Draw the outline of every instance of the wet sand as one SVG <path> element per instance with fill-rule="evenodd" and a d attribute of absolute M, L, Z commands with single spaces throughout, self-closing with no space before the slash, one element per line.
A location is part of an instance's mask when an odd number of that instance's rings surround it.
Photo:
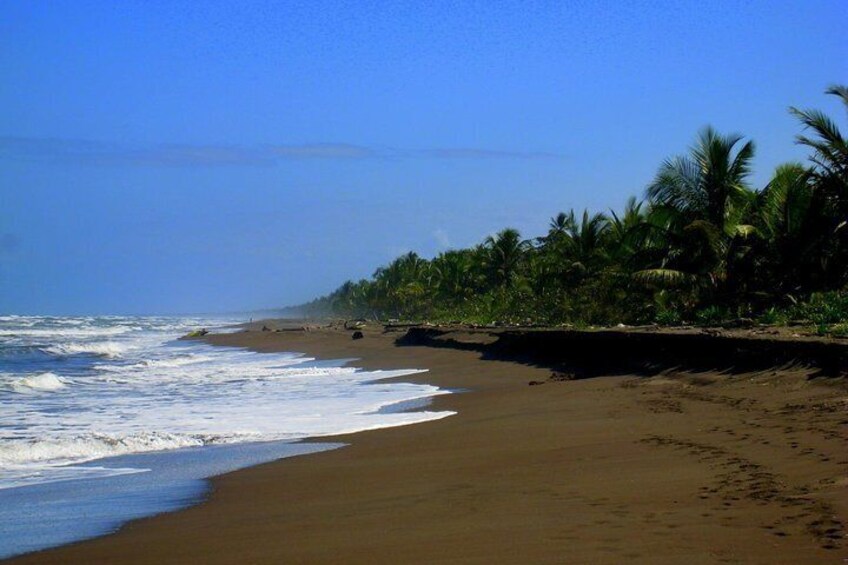
<path fill-rule="evenodd" d="M 366 328 L 360 341 L 341 328 L 266 332 L 255 331 L 206 337 L 211 343 L 248 347 L 261 351 L 299 351 L 321 358 L 360 358 L 353 365 L 369 368 L 428 368 L 428 373 L 402 378 L 471 391 L 435 398 L 434 407 L 459 411 L 457 415 L 434 422 L 336 437 L 352 445 L 343 449 L 274 462 L 215 478 L 209 501 L 190 509 L 130 523 L 117 534 L 17 558 L 14 563 L 841 563 L 848 554 L 844 538 L 848 509 L 848 452 L 846 448 L 848 393 L 844 377 L 808 379 L 810 369 L 788 368 L 733 374 L 666 370 L 653 376 L 620 374 L 575 380 L 551 380 L 551 367 L 507 360 L 481 360 L 480 348 L 495 339 L 486 333 L 458 330 L 447 335 L 452 347 L 397 346 L 394 341 L 405 331 L 384 332 L 382 327 Z"/>

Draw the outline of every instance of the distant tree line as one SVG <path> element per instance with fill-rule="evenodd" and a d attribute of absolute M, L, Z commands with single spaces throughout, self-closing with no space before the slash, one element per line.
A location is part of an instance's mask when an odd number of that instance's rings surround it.
<path fill-rule="evenodd" d="M 804 316 L 821 326 L 847 321 L 848 309 L 848 143 L 833 120 L 820 111 L 793 108 L 789 108 L 803 128 L 796 141 L 810 149 L 809 161 L 780 164 L 766 186 L 755 189 L 748 184 L 755 145 L 738 135 L 723 135 L 708 127 L 701 131 L 688 153 L 662 162 L 642 201 L 631 197 L 622 210 L 601 213 L 566 211 L 554 216 L 544 237 L 524 240 L 516 229 L 507 228 L 472 248 L 446 251 L 427 261 L 412 251 L 377 269 L 370 279 L 346 282 L 333 292 L 295 309 L 304 315 L 493 323 L 585 324 L 713 322 L 744 317 L 776 322 Z M 825 92 L 839 98 L 848 111 L 848 86 L 833 86 Z"/>

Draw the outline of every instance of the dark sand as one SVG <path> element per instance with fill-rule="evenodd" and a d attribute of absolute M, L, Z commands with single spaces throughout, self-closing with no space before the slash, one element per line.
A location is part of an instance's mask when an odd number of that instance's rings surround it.
<path fill-rule="evenodd" d="M 356 342 L 342 329 L 272 332 L 254 331 L 210 338 L 211 343 L 252 347 L 260 351 L 293 350 L 324 358 L 360 357 L 355 366 L 379 368 L 429 368 L 430 373 L 403 378 L 474 391 L 436 398 L 435 408 L 457 410 L 460 414 L 435 422 L 340 437 L 352 446 L 330 452 L 278 461 L 216 478 L 210 501 L 189 509 L 131 523 L 114 535 L 18 558 L 15 563 L 391 563 L 841 563 L 848 554 L 844 537 L 848 518 L 846 433 L 848 392 L 844 378 L 807 380 L 809 370 L 789 369 L 730 375 L 668 371 L 652 377 L 622 375 L 561 382 L 548 381 L 551 369 L 505 361 L 484 360 L 473 350 L 394 345 L 395 334 L 372 327 Z M 449 337 L 473 344 L 492 340 L 484 334 L 458 331 Z"/>

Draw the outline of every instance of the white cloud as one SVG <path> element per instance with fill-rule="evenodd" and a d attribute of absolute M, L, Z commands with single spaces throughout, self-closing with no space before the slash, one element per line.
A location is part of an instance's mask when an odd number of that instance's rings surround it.
<path fill-rule="evenodd" d="M 433 233 L 433 236 L 440 248 L 446 249 L 451 246 L 450 240 L 446 231 L 441 228 L 437 228 Z"/>

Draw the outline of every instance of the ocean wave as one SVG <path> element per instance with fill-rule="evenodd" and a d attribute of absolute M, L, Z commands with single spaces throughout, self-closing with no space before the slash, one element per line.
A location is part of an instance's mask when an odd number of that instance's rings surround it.
<path fill-rule="evenodd" d="M 51 372 L 46 372 L 15 379 L 11 381 L 6 385 L 10 391 L 21 393 L 29 393 L 47 391 L 57 391 L 67 387 L 68 381 Z"/>
<path fill-rule="evenodd" d="M 89 479 L 96 479 L 146 472 L 150 469 L 138 468 L 115 468 L 96 466 L 71 466 L 47 467 L 40 465 L 24 465 L 0 469 L 0 489 L 12 488 L 59 481 Z"/>
<path fill-rule="evenodd" d="M 189 354 L 188 355 L 178 356 L 168 359 L 147 359 L 143 360 L 138 363 L 130 366 L 136 368 L 173 368 L 202 363 L 214 360 L 214 357 Z"/>
<path fill-rule="evenodd" d="M 14 468 L 26 465 L 47 465 L 52 466 L 78 464 L 93 460 L 133 453 L 157 451 L 216 444 L 234 443 L 251 439 L 250 434 L 233 434 L 229 435 L 211 434 L 184 434 L 152 431 L 121 435 L 93 433 L 70 438 L 13 441 L 0 443 L 0 468 Z M 4 485 L 0 481 L 0 489 Z"/>
<path fill-rule="evenodd" d="M 308 357 L 288 357 L 272 360 L 263 360 L 259 353 L 246 352 L 251 361 L 246 360 L 244 364 L 233 361 L 240 352 L 234 351 L 223 355 L 180 354 L 169 358 L 155 358 L 120 364 L 106 362 L 93 365 L 94 369 L 101 373 L 134 377 L 143 376 L 146 382 L 151 383 L 156 380 L 175 381 L 186 383 L 196 383 L 219 384 L 230 381 L 257 380 L 292 377 L 314 377 L 332 375 L 345 375 L 355 373 L 357 369 L 344 367 L 320 368 L 295 368 L 300 365 L 315 360 Z"/>
<path fill-rule="evenodd" d="M 42 348 L 43 352 L 59 356 L 65 356 L 83 354 L 112 358 L 119 358 L 128 349 L 127 345 L 121 344 L 114 342 L 70 342 L 72 343 L 59 344 Z"/>
<path fill-rule="evenodd" d="M 269 354 L 174 340 L 189 327 L 215 327 L 209 320 L 120 318 L 58 321 L 42 318 L 31 328 L 12 320 L 0 325 L 0 346 L 15 354 L 0 374 L 0 426 L 0 488 L 71 478 L 80 475 L 68 467 L 116 456 L 210 445 L 318 437 L 420 422 L 445 417 L 451 412 L 380 412 L 381 407 L 445 393 L 435 386 L 389 382 L 384 379 L 413 374 L 419 370 L 365 371 L 336 362 L 320 361 L 297 353 Z M 30 332 L 30 337 L 2 337 Z"/>
<path fill-rule="evenodd" d="M 144 329 L 139 326 L 133 325 L 120 325 L 122 326 L 98 327 L 81 327 L 83 328 L 54 327 L 24 328 L 20 327 L 0 329 L 0 337 L 14 337 L 45 338 L 53 340 L 58 339 L 74 339 L 94 337 L 100 337 L 120 335 Z"/>

